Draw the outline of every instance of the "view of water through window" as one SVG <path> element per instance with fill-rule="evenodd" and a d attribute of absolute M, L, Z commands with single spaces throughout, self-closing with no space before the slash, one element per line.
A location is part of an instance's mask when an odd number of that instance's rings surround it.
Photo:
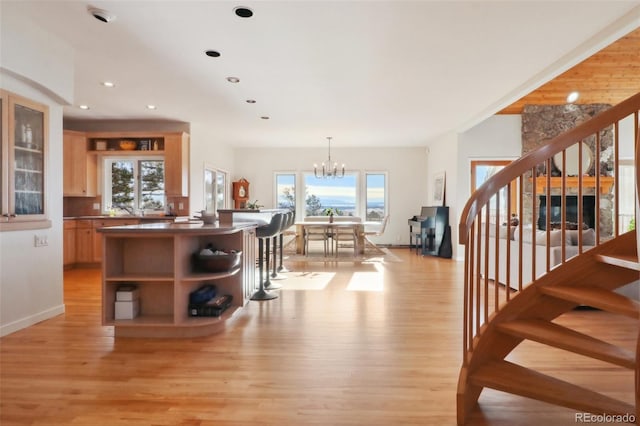
<path fill-rule="evenodd" d="M 357 215 L 357 199 L 356 195 L 357 181 L 357 176 L 354 174 L 345 174 L 344 178 L 328 179 L 317 178 L 310 173 L 305 176 L 305 214 L 308 216 L 325 214 L 326 209 L 333 209 L 337 215 L 346 216 L 353 216 Z"/>
<path fill-rule="evenodd" d="M 386 174 L 380 173 L 367 173 L 366 178 L 366 220 L 371 221 L 382 221 L 385 215 L 386 197 Z"/>
<path fill-rule="evenodd" d="M 343 178 L 317 178 L 311 173 L 302 174 L 303 186 L 298 197 L 303 197 L 304 203 L 304 216 L 326 215 L 330 211 L 336 215 L 366 217 L 366 221 L 382 221 L 386 213 L 386 190 L 387 174 L 383 172 L 365 172 L 364 186 L 359 183 L 359 173 L 346 173 Z M 276 173 L 275 179 L 277 204 L 278 208 L 287 208 L 296 211 L 296 177 L 296 173 Z"/>

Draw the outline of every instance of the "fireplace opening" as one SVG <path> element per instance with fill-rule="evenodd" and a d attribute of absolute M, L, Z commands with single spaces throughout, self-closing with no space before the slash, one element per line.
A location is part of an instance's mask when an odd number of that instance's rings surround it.
<path fill-rule="evenodd" d="M 565 195 L 566 211 L 566 222 L 580 223 L 581 222 L 585 224 L 590 228 L 595 228 L 595 196 L 591 195 L 583 196 L 582 207 L 582 221 L 578 221 L 578 207 L 576 195 Z M 550 217 L 550 222 L 561 222 L 562 218 L 561 214 L 562 212 L 561 203 L 562 197 L 559 195 L 551 195 Z M 540 196 L 539 210 L 538 229 L 546 230 L 547 196 Z"/>

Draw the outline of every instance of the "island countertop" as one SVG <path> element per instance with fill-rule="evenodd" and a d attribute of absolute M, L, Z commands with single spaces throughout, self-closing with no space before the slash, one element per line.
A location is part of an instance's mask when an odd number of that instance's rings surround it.
<path fill-rule="evenodd" d="M 134 225 L 116 226 L 107 227 L 98 229 L 97 231 L 106 234 L 123 234 L 121 233 L 134 234 L 140 233 L 147 234 L 176 234 L 180 233 L 187 234 L 200 234 L 207 235 L 216 234 L 221 235 L 234 233 L 244 229 L 254 228 L 258 226 L 256 223 L 248 222 L 239 222 L 231 226 L 227 225 L 221 225 L 217 222 L 214 224 L 205 224 L 201 222 L 186 222 L 170 223 L 163 222 L 159 223 L 147 223 Z"/>

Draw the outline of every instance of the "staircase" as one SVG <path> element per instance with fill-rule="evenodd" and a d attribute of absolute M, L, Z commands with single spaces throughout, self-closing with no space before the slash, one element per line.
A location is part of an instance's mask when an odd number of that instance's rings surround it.
<path fill-rule="evenodd" d="M 640 321 L 640 302 L 615 291 L 631 283 L 640 288 L 637 231 L 618 232 L 620 188 L 619 145 L 624 137 L 635 142 L 635 170 L 639 170 L 637 161 L 640 150 L 639 93 L 517 160 L 491 178 L 473 194 L 463 211 L 459 232 L 460 241 L 465 247 L 465 284 L 463 346 L 463 359 L 457 391 L 457 416 L 459 425 L 464 425 L 473 410 L 479 410 L 477 403 L 485 387 L 538 400 L 582 412 L 613 415 L 625 422 L 636 422 L 640 415 L 640 333 L 635 332 L 636 346 L 629 350 L 559 324 L 555 320 L 581 306 L 587 306 L 628 318 L 637 328 Z M 524 341 L 533 341 L 550 348 L 560 349 L 614 365 L 629 371 L 630 378 L 635 374 L 635 404 L 630 404 L 604 395 L 595 382 L 590 390 L 504 359 Z M 553 194 L 565 201 L 567 194 L 577 195 L 579 201 L 586 194 L 596 194 L 595 244 L 586 246 L 579 236 L 577 254 L 570 256 L 565 245 L 573 225 L 566 220 L 566 207 L 562 206 L 562 218 L 556 231 L 552 231 L 550 203 L 547 204 L 545 232 L 538 230 L 540 214 L 535 195 L 543 192 L 549 200 Z M 593 175 L 585 176 L 580 157 L 577 180 L 562 176 L 555 188 L 545 170 L 551 170 L 551 161 L 560 154 L 564 164 L 569 149 L 577 145 L 579 154 L 587 147 L 595 152 L 595 164 L 599 164 L 606 134 L 613 139 L 613 171 L 601 175 L 603 167 L 594 167 Z M 505 226 L 509 235 L 513 225 L 506 219 L 518 218 L 520 239 L 501 246 L 496 237 Z M 546 234 L 541 248 L 528 251 L 523 248 L 523 227 L 536 242 L 536 233 Z M 536 264 L 536 251 L 539 257 L 542 250 L 545 271 L 523 274 L 523 263 Z M 600 192 L 600 181 L 614 181 L 608 193 L 614 201 L 610 206 Z M 614 223 L 613 229 L 602 229 L 600 216 L 608 208 Z M 552 233 L 561 232 L 562 248 L 551 247 Z M 554 266 L 550 260 L 554 250 L 561 251 L 561 262 Z M 510 199 L 515 185 L 518 193 L 517 200 Z M 622 131 L 631 122 L 631 136 Z M 514 249 L 519 261 L 510 260 Z M 579 202 L 578 217 L 582 217 L 582 208 Z M 545 185 L 542 191 L 535 187 L 540 184 Z M 509 277 L 520 277 L 514 283 Z"/>

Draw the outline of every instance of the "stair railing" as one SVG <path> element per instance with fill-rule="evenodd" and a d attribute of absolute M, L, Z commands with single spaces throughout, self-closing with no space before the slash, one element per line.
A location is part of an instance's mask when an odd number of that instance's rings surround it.
<path fill-rule="evenodd" d="M 634 163 L 635 169 L 635 186 L 636 190 L 635 205 L 636 221 L 640 214 L 640 134 L 640 130 L 637 130 L 635 145 L 635 159 Z M 635 389 L 636 423 L 640 423 L 640 329 L 639 327 L 636 343 L 636 358 L 635 381 Z M 636 235 L 636 247 L 637 253 L 640 257 L 640 226 L 634 222 Z M 636 113 L 635 118 L 636 118 L 635 125 L 636 129 L 638 129 L 638 116 Z"/>
<path fill-rule="evenodd" d="M 467 364 L 476 339 L 489 319 L 525 287 L 547 272 L 575 256 L 625 232 L 621 222 L 621 194 L 629 197 L 628 192 L 620 193 L 622 180 L 640 179 L 640 168 L 635 168 L 637 175 L 631 174 L 621 158 L 621 142 L 633 145 L 639 137 L 640 92 L 619 104 L 610 108 L 516 160 L 490 178 L 473 193 L 462 212 L 459 228 L 459 243 L 464 245 L 465 261 L 464 284 L 463 365 Z M 558 169 L 572 171 L 572 175 L 558 173 Z M 589 153 L 593 154 L 593 163 L 587 162 Z M 632 145 L 630 157 L 636 154 Z M 567 220 L 568 214 L 573 215 L 574 220 Z M 585 227 L 585 218 L 591 223 Z"/>

